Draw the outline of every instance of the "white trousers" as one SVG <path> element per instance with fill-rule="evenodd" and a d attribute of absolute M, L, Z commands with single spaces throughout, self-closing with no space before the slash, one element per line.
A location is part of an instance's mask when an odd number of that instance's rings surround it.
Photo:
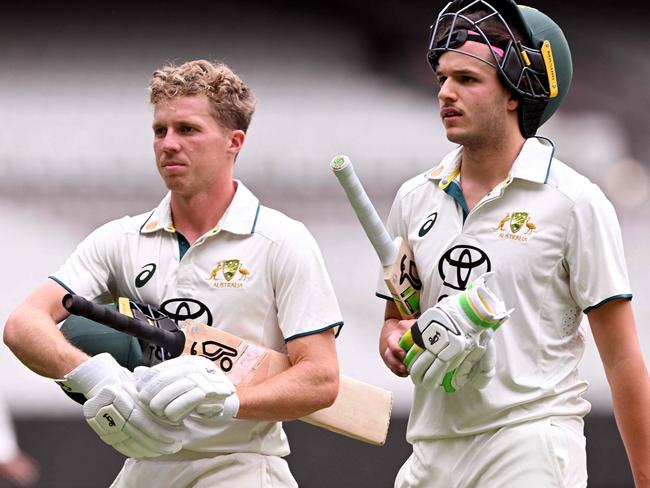
<path fill-rule="evenodd" d="M 418 441 L 413 446 L 413 452 L 401 468 L 395 481 L 395 488 L 581 488 L 587 487 L 586 442 L 583 432 L 583 420 L 579 417 L 552 417 L 508 427 L 473 436 L 430 441 Z"/>
<path fill-rule="evenodd" d="M 272 488 L 299 487 L 293 477 L 285 460 L 279 457 L 250 453 L 233 453 L 206 458 L 179 460 L 128 459 L 110 488 L 142 488 L 146 487 L 165 488 L 230 488 L 234 487 L 259 488 Z"/>

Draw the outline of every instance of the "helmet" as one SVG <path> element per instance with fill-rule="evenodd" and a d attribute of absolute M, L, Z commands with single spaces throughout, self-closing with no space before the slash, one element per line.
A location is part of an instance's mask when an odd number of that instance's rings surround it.
<path fill-rule="evenodd" d="M 561 28 L 550 18 L 534 8 L 518 5 L 512 0 L 453 0 L 445 6 L 432 27 L 427 55 L 430 66 L 435 71 L 440 57 L 444 52 L 453 51 L 476 57 L 462 50 L 461 46 L 469 40 L 489 45 L 495 63 L 487 62 L 495 67 L 502 82 L 510 89 L 520 101 L 518 112 L 519 126 L 524 137 L 533 137 L 539 127 L 548 120 L 557 109 L 567 93 L 571 82 L 573 70 L 570 49 Z"/>

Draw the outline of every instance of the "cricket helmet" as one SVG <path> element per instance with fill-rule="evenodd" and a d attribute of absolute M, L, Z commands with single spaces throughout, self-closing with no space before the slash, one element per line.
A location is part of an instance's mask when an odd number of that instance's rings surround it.
<path fill-rule="evenodd" d="M 132 371 L 138 366 L 143 365 L 143 352 L 137 339 L 128 335 L 86 318 L 74 315 L 70 315 L 61 325 L 60 331 L 70 343 L 90 356 L 106 352 L 110 353 L 120 365 Z M 69 392 L 60 384 L 63 388 L 63 392 L 78 403 L 83 404 L 87 399 L 80 393 Z M 111 308 L 116 309 L 117 305 L 106 305 Z"/>
<path fill-rule="evenodd" d="M 462 45 L 469 40 L 485 44 L 490 47 L 494 63 L 488 62 L 497 69 L 499 77 L 520 101 L 518 110 L 519 126 L 524 137 L 533 137 L 539 127 L 548 120 L 557 109 L 568 92 L 573 72 L 570 48 L 561 28 L 548 16 L 536 9 L 516 4 L 514 0 L 453 0 L 444 7 L 431 29 L 427 57 L 432 69 L 436 70 L 440 56 L 448 51 L 458 52 L 483 60 L 462 50 Z"/>

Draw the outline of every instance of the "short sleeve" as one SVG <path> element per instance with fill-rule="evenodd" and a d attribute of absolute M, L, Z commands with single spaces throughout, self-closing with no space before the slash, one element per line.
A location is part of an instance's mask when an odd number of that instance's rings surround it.
<path fill-rule="evenodd" d="M 94 231 L 81 242 L 73 253 L 57 271 L 49 277 L 72 293 L 80 295 L 92 301 L 103 303 L 112 301 L 113 297 L 110 290 L 113 279 L 113 268 L 112 259 L 114 246 L 120 241 L 115 237 L 118 230 L 117 220 L 103 225 Z"/>
<path fill-rule="evenodd" d="M 338 303 L 318 245 L 309 231 L 302 223 L 294 221 L 278 244 L 272 263 L 272 276 L 276 298 L 278 322 L 286 341 L 334 328 L 337 336 L 343 324 Z"/>
<path fill-rule="evenodd" d="M 568 268 L 571 293 L 576 303 L 585 313 L 594 308 L 615 298 L 632 298 L 625 260 L 622 238 L 619 223 L 614 208 L 599 188 L 592 184 L 583 193 L 572 208 L 566 242 L 566 263 Z"/>

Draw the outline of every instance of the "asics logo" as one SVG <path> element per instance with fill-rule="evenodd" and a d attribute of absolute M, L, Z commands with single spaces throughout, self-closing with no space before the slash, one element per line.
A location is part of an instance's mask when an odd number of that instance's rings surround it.
<path fill-rule="evenodd" d="M 151 278 L 154 274 L 157 268 L 155 263 L 149 263 L 143 266 L 143 270 L 136 276 L 135 280 L 135 284 L 137 288 L 142 288 Z"/>

